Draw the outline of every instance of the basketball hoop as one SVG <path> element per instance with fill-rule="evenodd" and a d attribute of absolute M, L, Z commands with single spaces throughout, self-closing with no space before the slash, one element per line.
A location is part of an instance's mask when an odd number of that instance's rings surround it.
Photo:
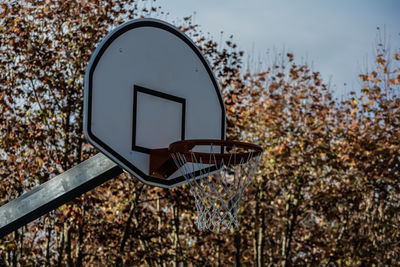
<path fill-rule="evenodd" d="M 127 22 L 112 30 L 102 41 L 92 55 L 85 75 L 84 114 L 83 129 L 86 137 L 91 144 L 143 183 L 164 188 L 170 188 L 188 182 L 193 193 L 198 213 L 197 225 L 199 229 L 221 230 L 231 227 L 238 227 L 238 206 L 244 191 L 248 185 L 262 152 L 260 147 L 252 144 L 226 140 L 226 110 L 220 88 L 211 68 L 204 56 L 193 41 L 175 26 L 156 19 L 146 18 Z M 153 57 L 142 57 L 150 53 Z M 204 140 L 191 140 L 200 137 Z"/>
<path fill-rule="evenodd" d="M 238 229 L 238 207 L 244 191 L 247 188 L 257 166 L 262 151 L 261 147 L 253 144 L 235 141 L 215 140 L 185 140 L 172 143 L 169 147 L 169 152 L 178 169 L 185 178 L 191 189 L 191 193 L 193 194 L 198 214 L 198 218 L 196 223 L 199 230 L 223 231 L 232 227 Z M 196 152 L 195 147 L 200 147 Z"/>

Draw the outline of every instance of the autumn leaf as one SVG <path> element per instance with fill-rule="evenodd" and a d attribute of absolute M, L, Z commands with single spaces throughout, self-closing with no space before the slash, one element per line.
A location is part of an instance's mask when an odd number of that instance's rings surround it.
<path fill-rule="evenodd" d="M 41 168 L 44 163 L 43 159 L 39 157 L 38 159 L 37 157 L 38 164 L 38 168 Z"/>

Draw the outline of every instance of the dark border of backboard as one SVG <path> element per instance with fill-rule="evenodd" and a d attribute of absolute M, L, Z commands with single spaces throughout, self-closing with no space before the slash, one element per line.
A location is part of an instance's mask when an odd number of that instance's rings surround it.
<path fill-rule="evenodd" d="M 136 135 L 137 113 L 137 97 L 138 92 L 154 96 L 179 103 L 182 107 L 181 116 L 181 140 L 185 140 L 185 123 L 186 103 L 186 99 L 172 95 L 164 93 L 136 85 L 134 85 L 133 111 L 132 126 L 132 150 L 137 151 L 144 153 L 150 154 L 152 149 L 136 145 Z"/>
<path fill-rule="evenodd" d="M 160 21 L 153 19 L 144 19 L 131 22 L 116 29 L 101 45 L 96 52 L 95 56 L 89 67 L 87 98 L 87 114 L 85 131 L 89 141 L 97 146 L 98 145 L 108 153 L 118 160 L 129 169 L 132 174 L 137 175 L 146 182 L 153 183 L 161 185 L 170 186 L 184 182 L 185 178 L 180 176 L 170 180 L 153 177 L 144 173 L 143 172 L 121 156 L 115 151 L 94 135 L 92 131 L 92 96 L 93 74 L 99 61 L 103 54 L 113 41 L 126 32 L 133 29 L 143 27 L 153 27 L 164 30 L 173 34 L 186 43 L 200 59 L 210 78 L 214 86 L 221 108 L 221 139 L 225 139 L 225 130 L 226 124 L 225 120 L 226 114 L 224 103 L 217 82 L 211 69 L 206 60 L 194 43 L 183 33 L 176 28 Z"/>

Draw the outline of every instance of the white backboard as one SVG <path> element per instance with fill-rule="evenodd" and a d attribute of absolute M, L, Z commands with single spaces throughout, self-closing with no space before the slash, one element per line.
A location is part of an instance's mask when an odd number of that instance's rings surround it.
<path fill-rule="evenodd" d="M 141 19 L 128 22 L 111 31 L 100 44 L 92 56 L 87 69 L 85 79 L 84 132 L 90 143 L 144 183 L 164 187 L 171 187 L 185 182 L 179 171 L 164 179 L 154 177 L 149 174 L 150 149 L 167 148 L 173 141 L 193 139 L 225 139 L 225 109 L 220 90 L 210 67 L 205 59 L 194 43 L 183 33 L 173 26 L 160 20 L 150 19 Z"/>

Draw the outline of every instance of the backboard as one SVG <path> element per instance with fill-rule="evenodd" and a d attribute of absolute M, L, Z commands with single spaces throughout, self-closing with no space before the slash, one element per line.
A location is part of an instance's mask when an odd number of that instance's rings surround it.
<path fill-rule="evenodd" d="M 119 26 L 107 35 L 97 48 L 92 56 L 87 69 L 85 79 L 84 116 L 84 132 L 90 143 L 144 183 L 162 187 L 171 187 L 186 182 L 179 170 L 165 178 L 156 178 L 149 173 L 151 149 L 166 148 L 175 141 L 191 139 L 225 139 L 225 108 L 218 84 L 208 63 L 194 43 L 183 33 L 174 26 L 156 19 L 141 19 L 131 21 Z"/>

